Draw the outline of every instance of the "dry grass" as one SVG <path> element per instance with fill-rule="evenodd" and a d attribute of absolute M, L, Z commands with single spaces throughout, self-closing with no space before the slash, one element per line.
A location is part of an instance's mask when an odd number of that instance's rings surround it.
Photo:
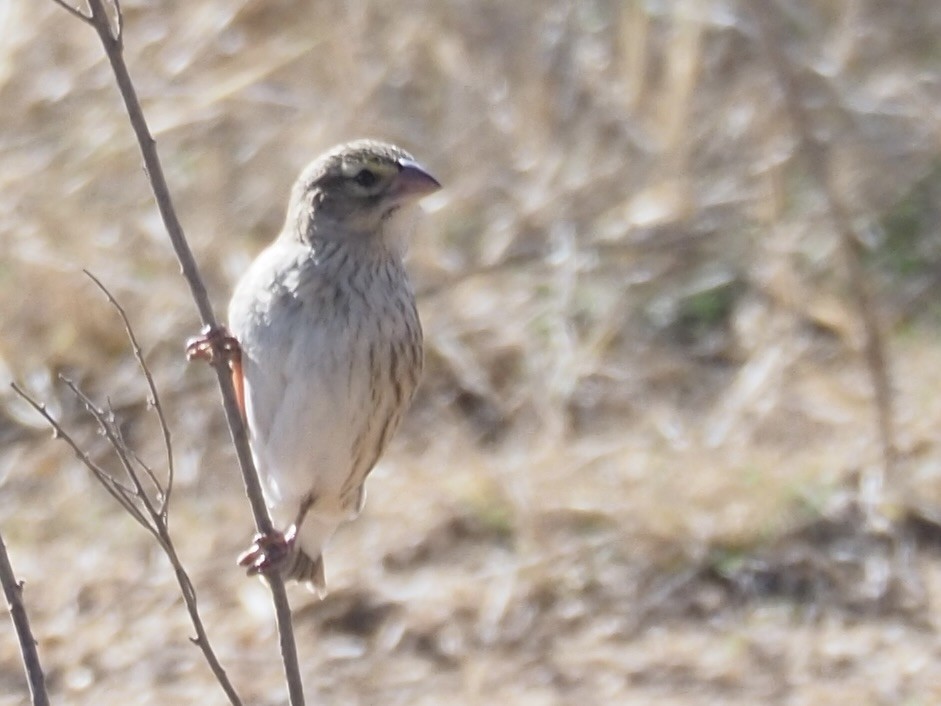
<path fill-rule="evenodd" d="M 368 508 L 327 550 L 330 595 L 324 603 L 293 593 L 307 689 L 323 703 L 692 704 L 931 704 L 941 697 L 936 606 L 941 598 L 939 310 L 941 156 L 941 6 L 933 0 L 800 3 L 785 20 L 814 119 L 835 152 L 834 175 L 871 243 L 867 266 L 888 334 L 896 392 L 900 466 L 879 497 L 884 527 L 869 529 L 853 504 L 858 480 L 880 462 L 869 384 L 832 230 L 819 189 L 794 157 L 794 139 L 753 28 L 736 3 L 413 1 L 408 3 L 239 0 L 235 2 L 125 2 L 128 60 L 162 154 L 180 215 L 219 309 L 246 263 L 279 227 L 289 184 L 305 161 L 334 142 L 366 134 L 392 139 L 411 149 L 448 187 L 432 202 L 411 254 L 429 340 L 430 369 L 408 426 L 370 482 Z M 178 490 L 171 525 L 199 592 L 211 636 L 247 703 L 274 704 L 283 699 L 270 608 L 263 586 L 240 576 L 231 559 L 249 538 L 250 522 L 208 373 L 184 366 L 181 347 L 197 320 L 158 221 L 111 78 L 93 35 L 50 2 L 0 4 L 4 43 L 0 48 L 0 378 L 22 380 L 73 423 L 97 454 L 104 448 L 54 378 L 65 370 L 124 412 L 128 436 L 158 459 L 159 437 L 143 412 L 144 391 L 118 321 L 79 270 L 89 268 L 117 294 L 131 314 L 164 396 L 178 448 Z M 21 405 L 5 395 L 0 418 L 0 525 L 21 578 L 55 701 L 74 703 L 223 703 L 195 647 L 164 559 Z M 0 706 L 22 703 L 26 691 L 11 634 L 0 640 Z"/>

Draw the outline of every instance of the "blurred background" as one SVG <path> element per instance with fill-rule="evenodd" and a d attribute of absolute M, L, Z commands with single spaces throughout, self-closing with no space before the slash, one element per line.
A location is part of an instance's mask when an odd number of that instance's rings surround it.
<path fill-rule="evenodd" d="M 748 3 L 725 0 L 471 1 L 125 0 L 126 53 L 182 222 L 220 314 L 236 279 L 281 226 L 290 185 L 306 162 L 337 142 L 366 135 L 391 140 L 411 151 L 447 188 L 428 200 L 409 258 L 427 334 L 427 374 L 409 421 L 370 480 L 366 511 L 337 535 L 325 554 L 330 595 L 323 602 L 292 588 L 299 648 L 311 704 L 456 704 L 934 704 L 940 699 L 941 367 L 941 5 L 935 0 L 803 0 L 771 15 L 798 78 L 816 137 L 829 145 L 828 168 L 862 241 L 864 276 L 886 337 L 899 462 L 885 475 L 860 321 L 822 185 L 807 167 Z M 0 525 L 26 597 L 54 700 L 76 704 L 225 703 L 197 649 L 170 570 L 151 539 L 124 514 L 6 384 L 17 379 L 59 416 L 95 459 L 110 464 L 107 445 L 57 376 L 66 375 L 114 410 L 141 456 L 161 465 L 161 437 L 119 319 L 80 270 L 94 272 L 125 306 L 154 372 L 173 433 L 177 478 L 170 528 L 195 582 L 209 635 L 247 704 L 282 704 L 285 699 L 268 594 L 233 565 L 254 531 L 210 370 L 185 364 L 182 344 L 200 325 L 156 210 L 113 78 L 95 34 L 51 2 L 5 1 L 0 11 Z M 0 629 L 0 706 L 24 703 L 27 694 L 12 629 Z"/>

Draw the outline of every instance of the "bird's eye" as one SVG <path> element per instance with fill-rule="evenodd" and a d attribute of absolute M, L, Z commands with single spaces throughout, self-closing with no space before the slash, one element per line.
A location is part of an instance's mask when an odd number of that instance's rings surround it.
<path fill-rule="evenodd" d="M 374 186 L 378 180 L 377 176 L 373 171 L 363 168 L 352 178 L 356 183 L 364 188 L 368 188 Z"/>

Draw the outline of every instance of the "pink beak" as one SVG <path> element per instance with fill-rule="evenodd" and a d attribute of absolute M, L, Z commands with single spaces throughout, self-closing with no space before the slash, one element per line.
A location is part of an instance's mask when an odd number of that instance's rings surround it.
<path fill-rule="evenodd" d="M 397 197 L 405 197 L 420 198 L 441 189 L 441 184 L 420 165 L 412 161 L 403 159 L 399 161 L 400 169 L 392 188 L 392 193 Z"/>

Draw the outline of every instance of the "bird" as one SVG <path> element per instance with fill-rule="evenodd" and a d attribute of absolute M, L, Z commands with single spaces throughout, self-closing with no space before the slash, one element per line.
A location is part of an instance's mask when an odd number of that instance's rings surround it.
<path fill-rule="evenodd" d="M 418 201 L 441 188 L 440 183 L 406 151 L 392 144 L 373 140 L 357 140 L 332 148 L 305 167 L 292 188 L 284 224 L 276 238 L 261 252 L 236 284 L 228 309 L 228 328 L 219 327 L 188 343 L 188 357 L 210 359 L 218 349 L 226 354 L 266 502 L 276 531 L 257 537 L 238 562 L 252 574 L 277 574 L 306 584 L 322 598 L 326 592 L 323 551 L 339 525 L 358 516 L 365 502 L 365 482 L 401 422 L 415 395 L 423 367 L 423 332 L 404 258 L 419 212 Z"/>

